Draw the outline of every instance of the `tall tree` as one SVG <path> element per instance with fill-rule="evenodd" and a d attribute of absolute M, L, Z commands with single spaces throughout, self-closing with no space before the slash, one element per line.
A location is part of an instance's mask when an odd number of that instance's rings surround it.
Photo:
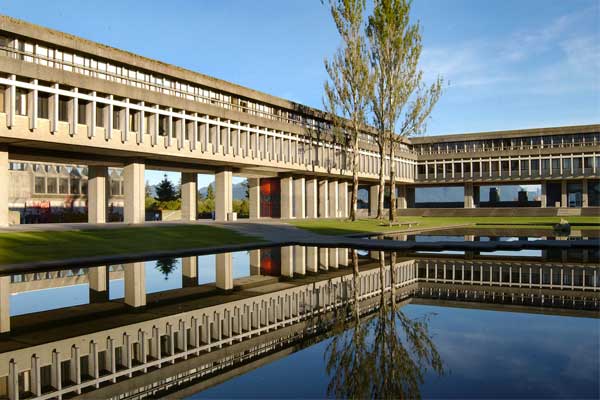
<path fill-rule="evenodd" d="M 179 197 L 177 190 L 175 186 L 168 178 L 165 173 L 163 180 L 157 185 L 155 189 L 156 193 L 156 200 L 163 202 L 175 200 Z"/>
<path fill-rule="evenodd" d="M 422 82 L 423 74 L 418 65 L 422 50 L 422 41 L 420 23 L 410 23 L 411 0 L 375 0 L 374 14 L 369 17 L 367 35 L 369 40 L 371 65 L 373 70 L 374 88 L 371 101 L 374 123 L 378 131 L 378 139 L 380 155 L 380 185 L 377 217 L 383 217 L 384 182 L 386 147 L 389 153 L 390 207 L 389 219 L 395 221 L 396 199 L 396 190 L 395 186 L 396 170 L 394 159 L 396 150 L 403 138 L 421 133 L 424 129 L 425 123 L 441 94 L 442 80 L 439 76 L 435 82 L 428 87 Z M 399 129 L 396 133 L 397 124 L 400 119 Z"/>
<path fill-rule="evenodd" d="M 368 54 L 364 32 L 364 25 L 365 0 L 329 0 L 330 9 L 337 29 L 343 43 L 330 60 L 325 59 L 325 67 L 329 77 L 324 86 L 325 93 L 324 100 L 325 109 L 331 116 L 334 137 L 338 138 L 342 135 L 342 140 L 338 140 L 343 146 L 347 146 L 351 153 L 352 185 L 350 219 L 354 221 L 356 217 L 358 192 L 358 162 L 360 133 L 365 130 L 367 114 L 371 90 L 371 83 Z M 344 123 L 337 115 L 347 119 Z"/>

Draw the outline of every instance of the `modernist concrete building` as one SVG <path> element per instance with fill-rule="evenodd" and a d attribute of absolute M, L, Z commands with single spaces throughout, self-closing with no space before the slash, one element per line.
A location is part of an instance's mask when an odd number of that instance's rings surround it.
<path fill-rule="evenodd" d="M 216 220 L 227 220 L 232 210 L 232 175 L 250 178 L 250 217 L 310 218 L 347 216 L 350 173 L 347 151 L 329 138 L 327 118 L 317 110 L 207 76 L 7 17 L 0 18 L 0 188 L 9 187 L 9 160 L 68 163 L 88 166 L 88 221 L 98 223 L 106 222 L 106 196 L 108 167 L 124 168 L 124 220 L 130 224 L 144 221 L 144 169 L 179 170 L 182 174 L 182 219 L 196 219 L 196 177 L 198 173 L 216 174 Z M 400 145 L 395 160 L 400 200 L 397 207 L 404 210 L 413 206 L 415 187 L 457 185 L 464 186 L 464 208 L 476 208 L 478 204 L 478 186 L 493 184 L 542 184 L 540 209 L 547 213 L 556 214 L 550 207 L 596 207 L 600 205 L 600 124 L 515 131 L 426 137 L 408 140 Z M 377 193 L 378 155 L 371 136 L 366 131 L 361 139 L 359 178 L 362 185 L 369 186 L 371 194 Z M 4 189 L 0 194 L 0 225 L 8 225 L 8 193 Z M 389 170 L 389 158 L 384 167 Z"/>

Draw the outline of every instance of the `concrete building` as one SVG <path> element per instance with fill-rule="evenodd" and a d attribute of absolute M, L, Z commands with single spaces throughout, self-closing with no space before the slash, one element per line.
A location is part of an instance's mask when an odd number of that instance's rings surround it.
<path fill-rule="evenodd" d="M 254 90 L 18 20 L 1 16 L 0 24 L 0 188 L 9 186 L 9 160 L 86 165 L 89 172 L 88 191 L 88 222 L 106 223 L 107 168 L 123 168 L 124 220 L 129 223 L 144 222 L 144 173 L 147 168 L 182 172 L 182 219 L 196 219 L 196 173 L 214 174 L 216 183 L 216 220 L 228 220 L 232 211 L 232 175 L 250 178 L 250 214 L 252 218 L 342 218 L 347 216 L 351 173 L 348 151 L 330 139 L 328 119 L 320 111 Z M 493 184 L 541 184 L 540 215 L 557 215 L 551 207 L 584 209 L 600 206 L 600 124 L 499 132 L 424 137 L 407 140 L 400 144 L 395 159 L 400 208 L 405 212 L 414 206 L 415 187 L 451 185 L 464 187 L 464 209 L 478 207 L 479 186 Z M 379 160 L 371 132 L 364 132 L 360 144 L 359 178 L 362 185 L 370 188 L 370 211 L 374 209 Z M 0 195 L 0 225 L 8 225 L 8 195 L 4 190 Z M 383 165 L 389 171 L 390 162 L 388 158 Z"/>

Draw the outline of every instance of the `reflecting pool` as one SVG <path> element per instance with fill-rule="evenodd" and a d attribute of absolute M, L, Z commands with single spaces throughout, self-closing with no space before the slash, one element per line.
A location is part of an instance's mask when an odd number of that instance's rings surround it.
<path fill-rule="evenodd" d="M 600 269 L 595 248 L 501 251 L 388 251 L 289 246 L 244 251 L 62 269 L 6 273 L 0 282 L 0 396 L 14 399 L 82 396 L 96 398 L 190 397 L 195 398 L 252 398 L 477 397 L 599 398 L 600 314 Z M 522 240 L 509 237 L 476 240 Z"/>

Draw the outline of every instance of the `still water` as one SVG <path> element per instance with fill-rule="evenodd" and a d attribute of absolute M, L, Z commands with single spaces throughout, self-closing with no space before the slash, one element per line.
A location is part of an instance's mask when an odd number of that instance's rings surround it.
<path fill-rule="evenodd" d="M 51 397 L 84 394 L 96 398 L 142 398 L 167 396 L 197 398 L 275 398 L 372 397 L 479 398 L 483 397 L 600 398 L 600 271 L 597 248 L 570 250 L 527 250 L 504 252 L 387 252 L 293 246 L 123 264 L 16 273 L 0 276 L 0 395 L 9 398 Z M 429 237 L 429 241 L 451 241 L 454 237 Z M 482 238 L 476 240 L 519 240 L 512 238 Z"/>

